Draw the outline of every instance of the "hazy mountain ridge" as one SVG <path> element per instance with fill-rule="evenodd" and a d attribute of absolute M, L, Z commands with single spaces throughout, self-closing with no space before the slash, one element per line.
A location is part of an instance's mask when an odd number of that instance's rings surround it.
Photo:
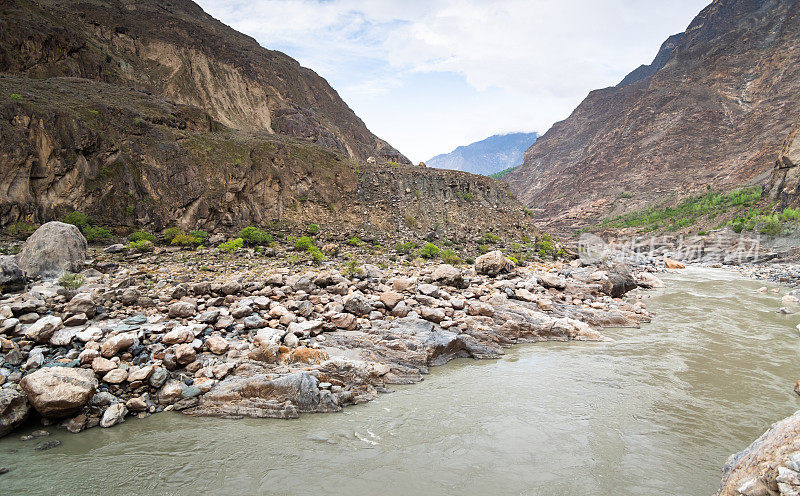
<path fill-rule="evenodd" d="M 539 135 L 534 131 L 533 133 L 514 133 L 495 135 L 480 141 L 471 144 L 458 147 L 450 153 L 437 155 L 425 162 L 430 167 L 457 170 L 483 175 L 491 175 L 521 164 L 525 150 L 535 142 Z"/>

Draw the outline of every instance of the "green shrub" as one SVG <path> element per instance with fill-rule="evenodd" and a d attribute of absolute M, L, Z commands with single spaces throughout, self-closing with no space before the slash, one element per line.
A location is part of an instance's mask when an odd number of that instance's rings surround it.
<path fill-rule="evenodd" d="M 156 243 L 156 237 L 152 234 L 148 232 L 144 231 L 138 231 L 131 233 L 128 237 L 129 242 L 134 242 L 144 240 L 149 241 L 152 243 Z"/>
<path fill-rule="evenodd" d="M 24 99 L 23 98 L 21 94 L 16 93 L 13 93 L 9 95 L 12 100 L 14 100 L 20 101 Z"/>
<path fill-rule="evenodd" d="M 488 246 L 487 246 L 484 244 L 479 244 L 477 247 L 478 252 L 482 254 L 484 254 L 488 252 L 489 250 Z"/>
<path fill-rule="evenodd" d="M 172 240 L 176 236 L 180 234 L 185 234 L 183 230 L 179 228 L 175 227 L 165 229 L 162 233 L 163 237 L 166 244 L 171 244 Z"/>
<path fill-rule="evenodd" d="M 247 246 L 263 246 L 272 243 L 274 240 L 273 236 L 266 231 L 256 227 L 250 226 L 240 230 L 239 236 Z"/>
<path fill-rule="evenodd" d="M 482 237 L 479 242 L 482 244 L 498 244 L 500 240 L 499 236 L 496 235 L 491 233 L 485 233 Z"/>
<path fill-rule="evenodd" d="M 190 231 L 189 235 L 199 240 L 201 245 L 202 244 L 206 244 L 206 243 L 210 236 L 209 233 L 203 230 L 192 230 L 194 231 Z"/>
<path fill-rule="evenodd" d="M 11 224 L 7 229 L 7 234 L 17 239 L 24 240 L 34 233 L 38 226 L 24 221 L 19 221 Z"/>
<path fill-rule="evenodd" d="M 315 247 L 311 252 L 311 260 L 317 265 L 319 265 L 323 263 L 326 259 L 326 257 L 320 250 Z"/>
<path fill-rule="evenodd" d="M 88 243 L 100 243 L 108 241 L 112 239 L 113 237 L 112 233 L 107 229 L 102 227 L 96 226 L 87 226 L 83 228 L 83 233 Z"/>
<path fill-rule="evenodd" d="M 148 252 L 153 252 L 154 246 L 152 242 L 148 240 L 143 239 L 138 241 L 132 241 L 128 243 L 127 247 L 129 250 L 141 253 Z"/>
<path fill-rule="evenodd" d="M 460 257 L 451 249 L 446 249 L 441 252 L 441 257 L 443 262 L 447 264 L 454 265 L 458 265 L 462 262 Z"/>
<path fill-rule="evenodd" d="M 244 240 L 241 238 L 237 238 L 232 240 L 225 242 L 219 245 L 219 250 L 223 252 L 231 252 L 236 251 L 240 249 L 244 246 Z"/>
<path fill-rule="evenodd" d="M 362 242 L 359 237 L 354 236 L 347 240 L 346 243 L 351 246 L 359 246 L 363 243 Z"/>
<path fill-rule="evenodd" d="M 313 235 L 315 235 L 319 233 L 321 229 L 319 225 L 317 224 L 311 223 L 313 224 L 308 225 L 307 230 L 308 234 Z"/>
<path fill-rule="evenodd" d="M 76 226 L 82 230 L 90 224 L 90 219 L 86 214 L 77 211 L 73 211 L 65 216 L 63 220 L 64 223 L 72 224 Z"/>
<path fill-rule="evenodd" d="M 81 274 L 65 274 L 58 280 L 58 284 L 66 289 L 73 290 L 77 289 L 83 285 L 85 281 L 85 277 Z"/>
<path fill-rule="evenodd" d="M 403 243 L 397 243 L 394 248 L 396 252 L 403 254 L 408 254 L 413 252 L 417 248 L 417 244 L 411 241 Z"/>
<path fill-rule="evenodd" d="M 309 252 L 316 249 L 315 242 L 312 237 L 304 236 L 299 238 L 294 242 L 294 246 L 295 250 L 305 252 Z"/>
<path fill-rule="evenodd" d="M 419 251 L 419 256 L 425 259 L 431 259 L 436 257 L 439 255 L 440 251 L 438 247 L 432 243 L 426 243 Z"/>
<path fill-rule="evenodd" d="M 183 233 L 179 233 L 174 236 L 170 242 L 170 245 L 175 246 L 181 246 L 185 247 L 190 246 L 197 246 L 202 244 L 201 240 L 190 235 Z"/>

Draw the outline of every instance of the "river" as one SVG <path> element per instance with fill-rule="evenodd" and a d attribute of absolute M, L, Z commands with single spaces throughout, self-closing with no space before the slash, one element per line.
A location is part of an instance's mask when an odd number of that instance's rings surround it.
<path fill-rule="evenodd" d="M 421 384 L 401 387 L 369 404 L 346 408 L 342 414 L 307 415 L 296 421 L 197 419 L 173 413 L 158 414 L 143 420 L 130 419 L 113 429 L 92 429 L 77 435 L 50 428 L 63 445 L 49 451 L 35 451 L 36 441 L 22 442 L 18 432 L 0 441 L 0 465 L 11 470 L 0 478 L 0 494 L 88 494 L 121 495 L 126 494 L 405 495 L 711 495 L 719 485 L 721 468 L 728 455 L 747 446 L 773 423 L 800 408 L 792 387 L 800 372 L 797 366 L 800 315 L 777 315 L 780 296 L 755 292 L 762 284 L 722 270 L 692 268 L 663 276 L 669 287 L 648 295 L 648 308 L 656 314 L 654 322 L 639 329 L 606 329 L 614 343 L 550 343 L 516 346 L 498 361 L 459 360 L 434 370 Z"/>

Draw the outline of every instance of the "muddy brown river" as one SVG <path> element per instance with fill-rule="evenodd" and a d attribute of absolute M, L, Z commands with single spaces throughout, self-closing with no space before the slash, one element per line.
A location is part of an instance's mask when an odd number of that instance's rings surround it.
<path fill-rule="evenodd" d="M 419 385 L 401 387 L 369 404 L 346 408 L 342 414 L 307 415 L 298 420 L 243 420 L 197 419 L 167 412 L 141 420 L 131 419 L 113 429 L 92 429 L 74 436 L 52 427 L 53 437 L 64 444 L 47 452 L 33 449 L 41 440 L 22 442 L 20 431 L 0 441 L 0 466 L 11 470 L 0 478 L 0 495 L 258 494 L 271 495 L 614 495 L 711 495 L 718 488 L 722 465 L 729 454 L 744 448 L 773 423 L 800 408 L 792 387 L 800 375 L 797 329 L 800 314 L 779 316 L 780 296 L 755 292 L 763 284 L 720 270 L 694 268 L 663 276 L 669 287 L 649 295 L 648 307 L 657 314 L 653 323 L 638 329 L 608 329 L 604 333 L 616 341 L 607 343 L 550 343 L 516 346 L 502 359 L 490 361 L 460 360 L 438 368 Z"/>

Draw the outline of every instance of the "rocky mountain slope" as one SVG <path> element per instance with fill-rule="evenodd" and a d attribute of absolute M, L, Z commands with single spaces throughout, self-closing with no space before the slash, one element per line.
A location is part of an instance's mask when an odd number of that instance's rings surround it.
<path fill-rule="evenodd" d="M 778 201 L 780 206 L 787 206 L 795 208 L 800 206 L 800 121 L 798 121 L 787 138 L 776 162 L 769 183 L 769 198 Z"/>
<path fill-rule="evenodd" d="M 256 42 L 213 19 L 192 2 L 58 1 L 29 2 L 6 0 L 0 6 L 0 227 L 22 220 L 37 223 L 60 218 L 77 208 L 107 225 L 220 229 L 272 223 L 325 223 L 352 231 L 363 229 L 466 232 L 531 224 L 520 204 L 511 199 L 508 190 L 492 180 L 446 171 L 425 170 L 411 165 L 405 157 L 372 133 L 322 78 L 284 54 L 262 48 Z"/>
<path fill-rule="evenodd" d="M 501 135 L 495 135 L 469 145 L 458 147 L 450 153 L 438 155 L 425 162 L 428 166 L 437 168 L 457 170 L 484 175 L 491 175 L 521 164 L 525 150 L 533 144 L 538 137 L 538 133 L 513 133 Z"/>
<path fill-rule="evenodd" d="M 556 124 L 526 152 L 523 165 L 505 178 L 522 202 L 534 208 L 537 218 L 565 231 L 593 224 L 611 212 L 617 214 L 704 191 L 708 186 L 721 191 L 752 182 L 764 182 L 800 110 L 800 101 L 797 97 L 800 72 L 800 2 L 793 0 L 715 0 L 694 19 L 659 70 L 643 78 L 632 74 L 625 85 L 593 91 L 566 120 Z M 658 67 L 665 56 L 662 51 L 653 63 Z"/>

